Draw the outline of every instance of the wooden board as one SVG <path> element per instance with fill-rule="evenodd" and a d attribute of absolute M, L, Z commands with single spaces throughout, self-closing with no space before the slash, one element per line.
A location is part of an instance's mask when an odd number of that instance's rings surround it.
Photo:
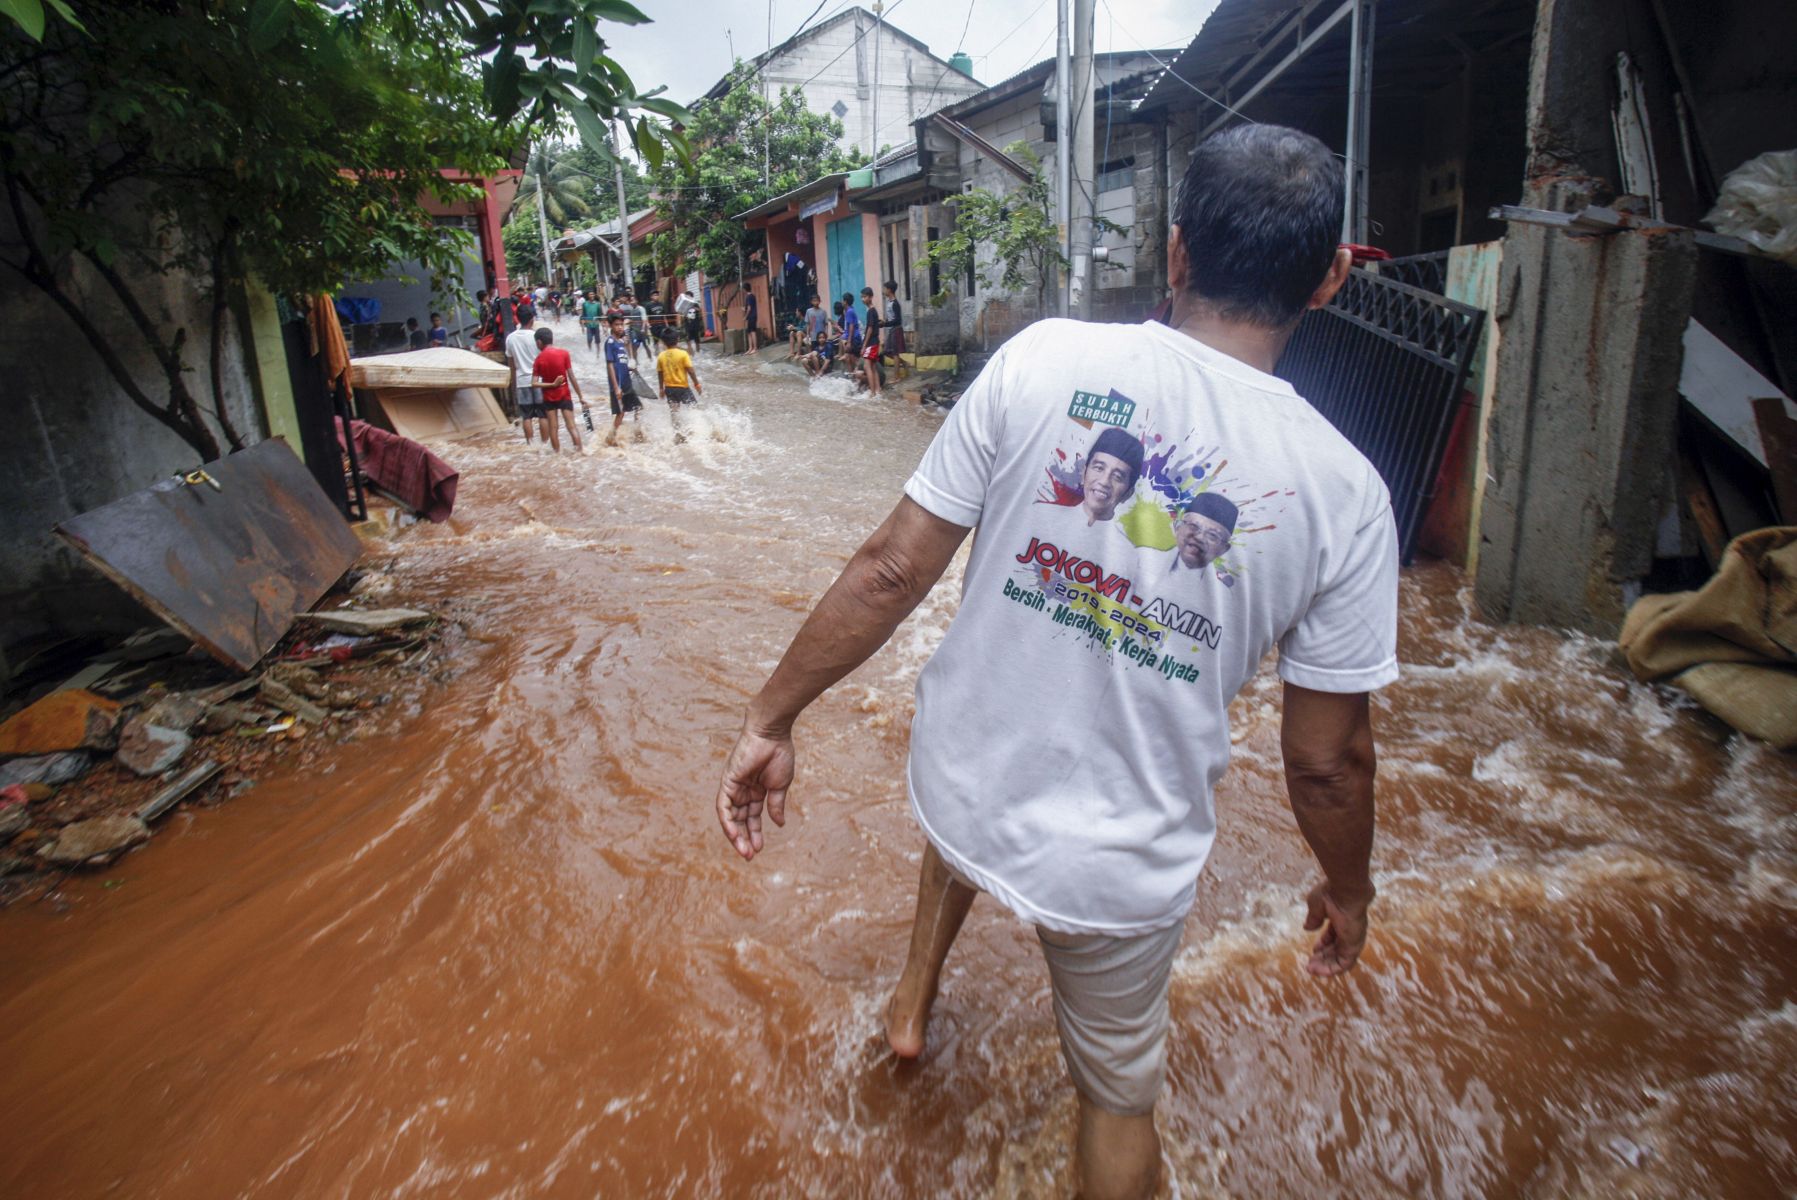
<path fill-rule="evenodd" d="M 1762 466 L 1769 465 L 1754 411 L 1754 401 L 1764 398 L 1778 400 L 1787 417 L 1797 418 L 1797 407 L 1774 385 L 1701 324 L 1691 319 L 1683 337 L 1684 354 L 1678 392 L 1716 429 L 1738 444 Z"/>
<path fill-rule="evenodd" d="M 478 353 L 451 347 L 421 350 L 351 359 L 351 382 L 354 387 L 374 389 L 401 388 L 450 389 L 508 386 L 512 380 L 510 369 Z"/>
<path fill-rule="evenodd" d="M 410 388 L 377 390 L 373 395 L 393 433 L 416 441 L 463 437 L 488 430 L 508 428 L 509 423 L 490 390 L 480 387 L 431 390 Z"/>
<path fill-rule="evenodd" d="M 358 557 L 361 543 L 286 442 L 276 437 L 204 466 L 221 490 L 172 478 L 59 524 L 55 529 L 96 568 L 222 662 L 239 670 L 250 670 L 288 629 L 297 614 L 312 606 Z"/>
<path fill-rule="evenodd" d="M 1758 430 L 1766 456 L 1773 490 L 1781 521 L 1786 524 L 1797 524 L 1797 423 L 1788 416 L 1783 405 L 1769 397 L 1753 401 Z"/>

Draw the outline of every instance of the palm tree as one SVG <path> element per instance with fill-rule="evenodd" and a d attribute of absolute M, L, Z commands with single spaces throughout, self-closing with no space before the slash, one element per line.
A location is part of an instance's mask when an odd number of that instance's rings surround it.
<path fill-rule="evenodd" d="M 570 155 L 567 147 L 552 144 L 538 146 L 531 151 L 508 219 L 522 212 L 535 213 L 540 188 L 543 212 L 550 224 L 560 229 L 591 216 L 595 182 Z"/>

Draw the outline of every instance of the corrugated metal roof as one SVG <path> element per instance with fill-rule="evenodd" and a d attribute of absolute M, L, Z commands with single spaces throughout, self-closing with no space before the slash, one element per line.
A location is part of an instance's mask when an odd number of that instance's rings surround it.
<path fill-rule="evenodd" d="M 984 90 L 938 110 L 957 120 L 965 121 L 969 116 L 1033 90 L 1048 92 L 1056 74 L 1056 60 L 1048 58 Z M 1149 52 L 1136 50 L 1105 52 L 1094 54 L 1094 75 L 1100 78 L 1095 84 L 1101 96 L 1108 88 L 1120 85 L 1121 77 L 1108 85 L 1101 81 L 1106 70 L 1135 58 L 1151 64 L 1155 55 L 1164 60 L 1171 59 L 1176 52 L 1172 48 Z"/>
<path fill-rule="evenodd" d="M 1141 112 L 1175 103 L 1200 105 L 1214 115 L 1223 113 L 1222 103 L 1243 104 L 1226 92 L 1226 83 L 1263 50 L 1272 50 L 1237 82 L 1236 96 L 1278 63 L 1297 42 L 1296 17 L 1307 8 L 1312 10 L 1303 23 L 1307 31 L 1321 27 L 1340 5 L 1340 0 L 1221 0 L 1192 41 L 1173 60 L 1136 108 Z M 1536 0 L 1492 0 L 1474 4 L 1463 0 L 1380 0 L 1375 21 L 1373 68 L 1376 73 L 1404 75 L 1409 85 L 1430 86 L 1456 76 L 1462 63 L 1459 53 L 1446 36 L 1460 37 L 1474 54 L 1531 30 Z M 1332 85 L 1346 76 L 1347 21 L 1343 21 L 1290 69 L 1293 83 L 1302 74 L 1311 87 Z"/>

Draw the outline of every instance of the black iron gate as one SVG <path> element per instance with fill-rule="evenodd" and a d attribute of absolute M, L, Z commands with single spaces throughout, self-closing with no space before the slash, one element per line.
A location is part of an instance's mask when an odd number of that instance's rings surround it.
<path fill-rule="evenodd" d="M 1331 305 L 1305 315 L 1275 370 L 1348 438 L 1377 468 L 1390 491 L 1403 563 L 1409 563 L 1485 316 L 1483 311 L 1420 288 L 1355 269 Z"/>

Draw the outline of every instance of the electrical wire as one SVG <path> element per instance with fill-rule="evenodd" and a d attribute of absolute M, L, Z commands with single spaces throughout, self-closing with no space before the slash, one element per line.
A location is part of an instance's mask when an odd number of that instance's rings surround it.
<path fill-rule="evenodd" d="M 818 4 L 785 41 L 788 42 L 797 37 L 825 6 L 830 0 L 819 0 Z"/>
<path fill-rule="evenodd" d="M 936 92 L 942 88 L 942 82 L 954 68 L 943 62 L 942 69 L 936 72 L 936 83 L 929 84 L 929 94 L 924 99 L 924 114 L 933 113 L 931 106 L 936 100 Z M 967 32 L 974 22 L 974 0 L 967 0 L 967 20 L 961 23 L 961 35 L 954 45 L 954 52 L 960 55 L 961 49 L 967 42 Z M 886 129 L 874 129 L 873 134 L 873 156 L 878 159 L 882 133 L 886 133 Z M 906 117 L 903 124 L 911 124 L 912 117 Z M 1046 4 L 1047 0 L 1041 0 Z"/>
<path fill-rule="evenodd" d="M 1126 35 L 1137 45 L 1139 49 L 1164 70 L 1167 74 L 1204 99 L 1231 114 L 1251 124 L 1259 124 L 1238 110 L 1206 92 L 1176 73 L 1171 65 L 1161 59 L 1126 26 L 1118 21 L 1109 0 L 1102 0 L 1115 26 L 1122 28 Z"/>
<path fill-rule="evenodd" d="M 1003 37 L 985 52 L 977 57 L 984 59 L 989 58 L 997 49 L 1008 41 L 1037 15 L 1046 5 L 1049 0 L 1042 0 L 1035 8 Z"/>
<path fill-rule="evenodd" d="M 967 14 L 961 34 L 957 40 L 955 52 L 960 53 L 964 48 L 964 43 L 967 32 L 970 27 L 971 20 L 975 7 L 975 0 L 968 0 Z"/>

